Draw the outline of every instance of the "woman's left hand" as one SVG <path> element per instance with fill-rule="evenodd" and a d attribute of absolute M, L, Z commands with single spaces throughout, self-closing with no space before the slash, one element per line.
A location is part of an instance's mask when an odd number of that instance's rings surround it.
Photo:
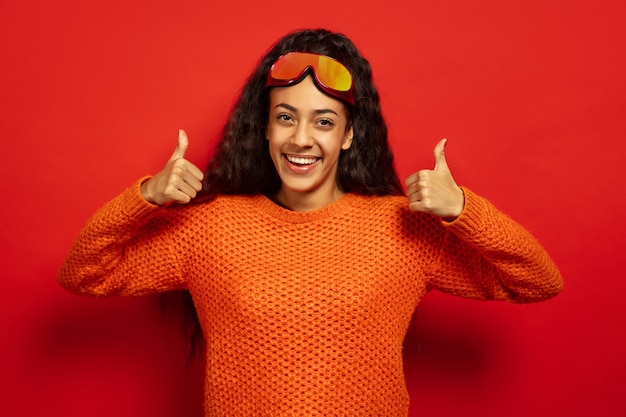
<path fill-rule="evenodd" d="M 421 170 L 409 176 L 404 182 L 407 187 L 406 194 L 408 198 L 410 210 L 430 213 L 448 220 L 454 220 L 460 215 L 464 207 L 464 193 L 454 180 L 447 163 L 445 156 L 445 146 L 448 139 L 442 139 L 436 146 L 434 150 L 435 166 L 433 170 Z"/>

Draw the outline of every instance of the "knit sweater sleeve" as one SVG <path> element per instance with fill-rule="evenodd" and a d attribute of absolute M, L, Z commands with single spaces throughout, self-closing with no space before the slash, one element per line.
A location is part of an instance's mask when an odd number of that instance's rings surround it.
<path fill-rule="evenodd" d="M 114 295 L 140 295 L 186 288 L 179 253 L 183 252 L 179 240 L 174 238 L 177 220 L 167 209 L 150 204 L 141 197 L 140 181 L 99 209 L 83 228 L 62 265 L 58 275 L 59 283 L 68 290 L 74 293 L 99 297 Z"/>
<path fill-rule="evenodd" d="M 562 278 L 558 269 L 542 246 L 529 232 L 486 200 L 463 187 L 466 201 L 463 213 L 453 222 L 443 222 L 445 231 L 439 257 L 434 266 L 430 282 L 431 287 L 449 293 L 471 298 L 506 300 L 516 302 L 527 302 L 540 301 L 554 296 L 562 290 L 563 284 Z"/>

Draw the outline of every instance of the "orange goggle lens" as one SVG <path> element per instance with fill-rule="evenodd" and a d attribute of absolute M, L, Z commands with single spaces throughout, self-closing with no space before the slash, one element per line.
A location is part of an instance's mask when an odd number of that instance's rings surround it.
<path fill-rule="evenodd" d="M 348 102 L 353 105 L 354 103 L 354 89 L 351 75 L 345 66 L 338 61 L 325 55 L 320 55 L 312 53 L 295 52 L 291 52 L 279 57 L 274 63 L 270 69 L 266 84 L 267 87 L 279 86 L 286 86 L 297 83 L 302 80 L 308 71 L 312 71 L 316 85 L 323 91 L 328 94 Z"/>

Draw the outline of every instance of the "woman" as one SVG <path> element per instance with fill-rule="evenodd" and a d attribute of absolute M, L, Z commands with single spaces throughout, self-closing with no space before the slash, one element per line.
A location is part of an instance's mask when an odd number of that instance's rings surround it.
<path fill-rule="evenodd" d="M 406 197 L 396 174 L 369 65 L 346 36 L 322 30 L 305 30 L 286 35 L 266 54 L 246 84 L 205 174 L 183 157 L 189 141 L 181 130 L 178 146 L 161 172 L 150 178 L 144 178 L 98 211 L 81 233 L 61 269 L 59 283 L 73 292 L 95 296 L 140 295 L 181 289 L 190 291 L 206 342 L 205 416 L 215 416 L 368 415 L 407 416 L 409 400 L 403 377 L 402 343 L 416 305 L 429 290 L 436 289 L 466 297 L 524 302 L 540 301 L 556 295 L 562 288 L 561 275 L 544 250 L 529 233 L 482 198 L 454 183 L 444 155 L 445 139 L 435 146 L 435 169 L 416 172 L 407 179 Z"/>

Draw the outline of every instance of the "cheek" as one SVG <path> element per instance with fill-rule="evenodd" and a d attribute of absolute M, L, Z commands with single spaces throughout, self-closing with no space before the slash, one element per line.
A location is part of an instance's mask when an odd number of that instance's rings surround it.
<path fill-rule="evenodd" d="M 272 122 L 274 120 L 270 119 L 269 118 L 265 131 L 266 139 L 270 140 L 269 139 L 271 136 L 275 134 L 275 127 Z"/>
<path fill-rule="evenodd" d="M 270 130 L 267 135 L 268 145 L 268 151 L 273 162 L 275 166 L 280 159 L 282 154 L 280 145 Z"/>
<path fill-rule="evenodd" d="M 268 141 L 269 141 L 270 136 L 272 135 L 272 130 L 271 125 L 268 121 L 268 125 L 266 127 L 265 132 L 265 136 Z"/>
<path fill-rule="evenodd" d="M 266 138 L 269 143 L 269 149 L 272 154 L 276 153 L 280 153 L 282 148 L 285 144 L 289 142 L 291 133 L 291 129 L 283 126 L 270 124 L 267 129 L 267 133 Z"/>
<path fill-rule="evenodd" d="M 270 121 L 267 126 L 266 129 L 266 137 L 270 144 L 279 140 L 281 136 L 281 127 L 276 123 L 272 121 Z"/>

